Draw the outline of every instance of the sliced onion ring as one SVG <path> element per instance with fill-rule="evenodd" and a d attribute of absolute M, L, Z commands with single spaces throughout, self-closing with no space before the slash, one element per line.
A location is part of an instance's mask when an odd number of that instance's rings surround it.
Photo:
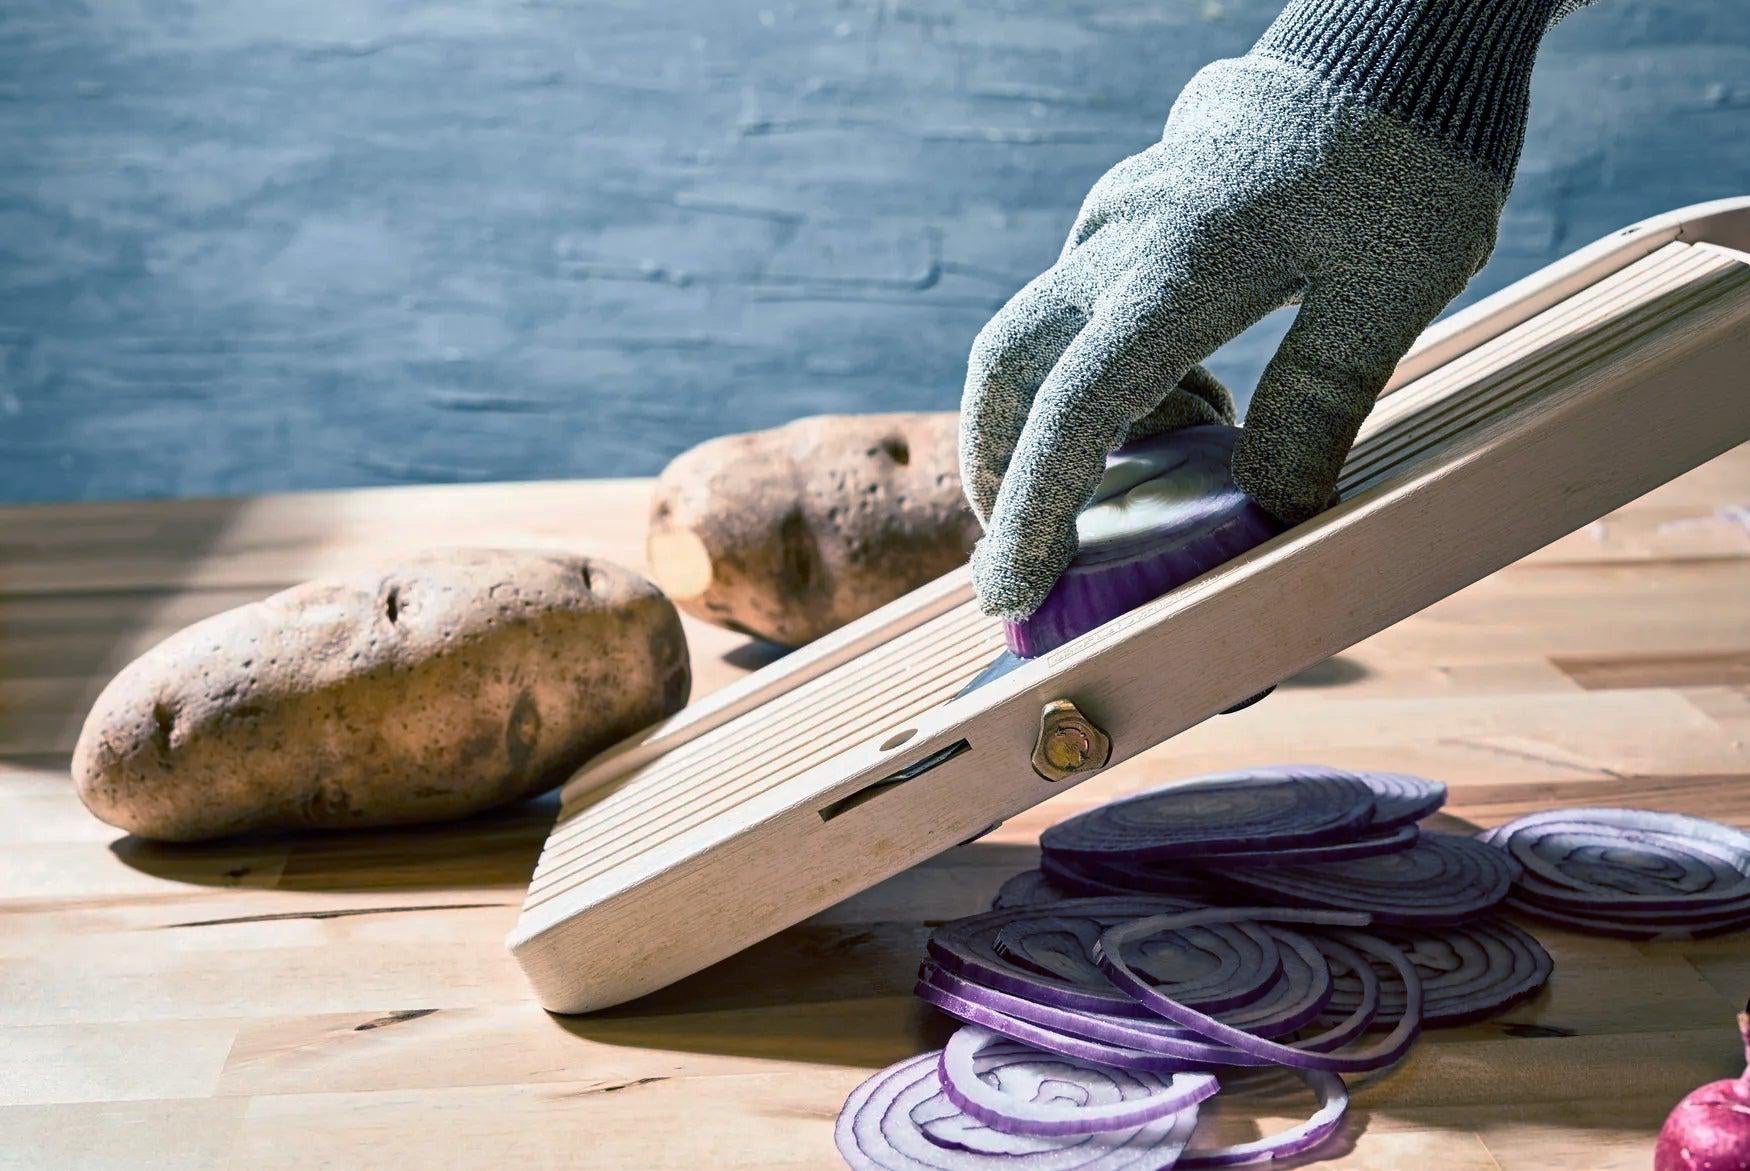
<path fill-rule="evenodd" d="M 1374 926 L 1367 932 L 1401 948 L 1423 978 L 1423 1027 L 1466 1023 L 1498 1012 L 1534 994 L 1547 981 L 1553 966 L 1549 954 L 1535 938 L 1506 920 L 1490 917 L 1434 929 Z M 1384 990 L 1375 1027 L 1392 1024 L 1401 1018 L 1405 1007 L 1404 993 L 1393 984 Z M 1357 1002 L 1362 991 L 1350 975 L 1338 976 L 1329 1011 L 1343 1012 Z"/>
<path fill-rule="evenodd" d="M 1379 922 L 1412 926 L 1433 926 L 1462 922 L 1505 900 L 1518 869 L 1504 853 L 1461 835 L 1425 831 L 1412 849 L 1354 861 L 1315 866 L 1276 868 L 1239 868 L 1207 872 L 1212 879 L 1295 905 L 1366 912 Z"/>
<path fill-rule="evenodd" d="M 1511 896 L 1504 905 L 1508 909 L 1574 931 L 1647 941 L 1681 941 L 1698 939 L 1735 932 L 1750 926 L 1750 916 L 1740 912 L 1714 918 L 1702 916 L 1675 922 L 1636 921 L 1622 916 L 1590 916 L 1549 908 Z"/>
<path fill-rule="evenodd" d="M 1375 804 L 1372 790 L 1357 777 L 1324 768 L 1273 767 L 1202 777 L 1111 802 L 1050 827 L 1040 837 L 1046 855 L 1073 860 L 1135 862 L 1194 857 L 1202 861 L 1227 853 L 1327 844 L 1360 835 L 1371 820 Z"/>
<path fill-rule="evenodd" d="M 1176 1073 L 1165 1078 L 1150 1074 L 1123 1074 L 1149 1092 L 1131 1099 L 1116 1091 L 1116 1100 L 1068 1105 L 1023 1099 L 1001 1085 L 1004 1074 L 1017 1074 L 1036 1091 L 1045 1080 L 1069 1081 L 1088 1091 L 1090 1081 L 1111 1079 L 1113 1070 L 1083 1064 L 1066 1071 L 1064 1058 L 1019 1046 L 980 1026 L 963 1026 L 950 1040 L 939 1058 L 939 1075 L 947 1098 L 965 1114 L 1004 1133 L 1057 1138 L 1140 1127 L 1182 1112 L 1215 1094 L 1220 1085 L 1212 1074 L 1197 1072 Z M 981 1053 L 991 1058 L 979 1063 Z"/>
<path fill-rule="evenodd" d="M 1404 774 L 1363 771 L 1355 774 L 1374 791 L 1375 811 L 1371 826 L 1374 831 L 1392 829 L 1419 821 L 1437 811 L 1446 801 L 1447 788 L 1444 783 Z"/>
<path fill-rule="evenodd" d="M 1622 808 L 1583 808 L 1533 813 L 1478 835 L 1478 839 L 1526 867 L 1514 883 L 1509 908 L 1573 930 L 1640 939 L 1692 939 L 1750 927 L 1750 834 L 1720 823 L 1674 814 Z"/>
<path fill-rule="evenodd" d="M 944 1094 L 938 1072 L 939 1054 L 932 1052 L 890 1066 L 865 1080 L 849 1096 L 835 1126 L 835 1144 L 852 1171 L 988 1171 L 1026 1165 L 1054 1171 L 1158 1171 L 1171 1166 L 1189 1138 L 1197 1120 L 1195 1108 L 1135 1129 L 1061 1138 L 1009 1135 L 966 1117 Z"/>
<path fill-rule="evenodd" d="M 994 1007 L 986 995 L 976 999 L 947 990 L 935 981 L 921 981 L 915 990 L 917 997 L 966 1023 L 981 1025 L 1004 1036 L 1044 1051 L 1129 1071 L 1171 1073 L 1209 1065 L 1203 1057 L 1187 1058 L 1167 1051 L 1174 1048 L 1171 1037 L 1152 1038 L 1148 1050 L 1102 1041 L 1037 1023 Z M 1202 1046 L 1195 1040 L 1184 1042 L 1185 1046 Z"/>
<path fill-rule="evenodd" d="M 1051 906 L 1014 908 L 985 913 L 946 923 L 931 933 L 927 946 L 928 955 L 943 968 L 983 985 L 1058 1006 L 1146 1018 L 1152 1015 L 1109 983 L 1091 959 L 1091 944 L 1106 927 L 1143 916 L 1188 908 L 1192 905 L 1178 900 L 1148 897 L 1071 899 Z M 1044 956 L 1024 966 L 1016 962 L 1017 953 L 1036 944 L 1043 948 L 1050 940 L 1011 932 L 1000 951 L 997 943 L 1005 929 L 1046 920 L 1067 933 L 1081 923 L 1086 941 L 1078 952 L 1063 947 L 1055 950 L 1048 965 Z"/>
<path fill-rule="evenodd" d="M 1172 869 L 1166 864 L 1133 863 L 1120 860 L 1099 861 L 1084 859 L 1069 859 L 1046 851 L 1042 855 L 1040 871 L 1048 881 L 1078 896 L 1113 895 L 1157 895 L 1203 903 L 1213 901 L 1213 892 L 1202 876 L 1184 869 Z"/>
<path fill-rule="evenodd" d="M 1312 1088 L 1318 1100 L 1318 1108 L 1311 1117 L 1289 1129 L 1245 1143 L 1208 1150 L 1186 1149 L 1172 1167 L 1178 1171 L 1249 1164 L 1296 1156 L 1313 1150 L 1335 1133 L 1341 1125 L 1349 1103 L 1347 1087 L 1338 1075 L 1324 1071 L 1294 1070 Z"/>
<path fill-rule="evenodd" d="M 991 910 L 1001 910 L 1041 905 L 1060 901 L 1073 897 L 1071 893 L 1055 885 L 1040 869 L 1021 872 L 1003 883 L 992 900 Z"/>
<path fill-rule="evenodd" d="M 1258 1037 L 1165 996 L 1137 974 L 1122 955 L 1127 945 L 1148 935 L 1199 924 L 1239 918 L 1261 921 L 1309 922 L 1332 926 L 1356 923 L 1356 918 L 1329 912 L 1287 910 L 1271 908 L 1216 908 L 1163 915 L 1114 927 L 1104 933 L 1096 949 L 1096 961 L 1111 980 L 1151 1010 L 1205 1038 L 1292 1068 L 1345 1072 L 1365 1072 L 1392 1064 L 1406 1053 L 1421 1029 L 1422 983 L 1413 965 L 1398 948 L 1361 933 L 1338 933 L 1343 941 L 1392 965 L 1406 988 L 1404 1016 L 1384 1038 L 1356 1053 L 1331 1054 Z"/>
<path fill-rule="evenodd" d="M 1615 909 L 1680 910 L 1743 904 L 1750 896 L 1750 834 L 1720 823 L 1674 814 L 1618 808 L 1583 808 L 1535 813 L 1485 832 L 1480 839 L 1506 850 L 1526 869 L 1520 883 L 1540 902 L 1585 913 L 1605 904 Z"/>
<path fill-rule="evenodd" d="M 1225 869 L 1233 867 L 1280 867 L 1327 864 L 1379 856 L 1414 848 L 1421 834 L 1413 823 L 1380 833 L 1324 844 L 1229 852 L 1186 859 L 1179 870 L 1168 869 L 1165 863 L 1126 862 L 1082 863 L 1083 870 L 1105 878 L 1113 888 L 1135 893 L 1183 894 L 1187 897 L 1209 888 L 1208 876 L 1184 868 L 1195 863 Z"/>

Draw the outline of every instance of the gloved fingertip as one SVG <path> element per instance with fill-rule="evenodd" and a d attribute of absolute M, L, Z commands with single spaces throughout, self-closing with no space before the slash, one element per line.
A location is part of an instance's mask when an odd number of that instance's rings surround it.
<path fill-rule="evenodd" d="M 1021 563 L 1004 547 L 1004 543 L 988 534 L 976 544 L 971 560 L 973 583 L 981 612 L 994 619 L 1020 621 L 1035 613 L 1044 602 L 1056 581 L 1057 572 L 1044 564 Z"/>

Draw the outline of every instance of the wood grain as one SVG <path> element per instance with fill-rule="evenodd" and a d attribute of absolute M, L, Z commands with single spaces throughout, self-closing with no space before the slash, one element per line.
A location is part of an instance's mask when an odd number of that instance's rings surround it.
<path fill-rule="evenodd" d="M 1422 771 L 1453 783 L 1453 815 L 1483 825 L 1552 803 L 1627 802 L 1750 823 L 1750 691 L 1742 682 L 1603 667 L 1742 655 L 1750 643 L 1750 530 L 1720 517 L 1750 501 L 1750 448 L 1741 448 L 1311 670 L 1250 711 L 1205 723 L 965 845 L 883 883 L 676 987 L 606 1015 L 562 1020 L 541 1012 L 502 943 L 557 805 L 551 797 L 454 827 L 264 839 L 172 850 L 120 837 L 79 808 L 64 769 L 83 706 L 119 662 L 174 626 L 314 573 L 358 562 L 378 547 L 452 543 L 558 544 L 588 516 L 588 549 L 636 565 L 641 540 L 639 484 L 413 489 L 269 500 L 0 510 L 8 556 L 0 567 L 0 1167 L 427 1166 L 832 1168 L 831 1117 L 866 1071 L 942 1041 L 947 1026 L 907 993 L 928 923 L 978 909 L 1006 876 L 1031 864 L 1042 826 L 1100 799 L 1193 772 L 1286 758 Z M 1405 1067 L 1362 1086 L 1336 1169 L 1642 1170 L 1662 1114 L 1690 1087 L 1741 1068 L 1730 1017 L 1750 990 L 1750 944 L 1741 938 L 1659 945 L 1584 938 L 1537 926 L 1559 965 L 1549 992 L 1498 1021 L 1428 1035 Z M 689 625 L 702 690 L 741 676 L 764 657 L 736 637 Z M 1301 1104 L 1288 1090 L 1223 1114 L 1222 1131 L 1240 1138 Z"/>

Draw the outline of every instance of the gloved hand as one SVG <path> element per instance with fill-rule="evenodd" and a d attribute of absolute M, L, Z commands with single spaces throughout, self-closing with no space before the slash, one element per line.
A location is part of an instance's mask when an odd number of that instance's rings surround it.
<path fill-rule="evenodd" d="M 1299 314 L 1258 383 L 1231 466 L 1241 488 L 1283 521 L 1295 524 L 1324 508 L 1358 428 L 1403 352 L 1487 260 L 1523 137 L 1532 66 L 1541 36 L 1576 0 L 1294 0 L 1246 57 L 1216 62 L 1197 73 L 1174 104 L 1161 142 L 1115 166 L 1088 195 L 1057 263 L 1019 292 L 981 332 L 972 349 L 962 406 L 960 457 L 967 497 L 987 531 L 972 556 L 974 582 L 985 612 L 1015 619 L 1035 611 L 1076 551 L 1075 518 L 1099 481 L 1106 453 L 1126 437 L 1198 423 L 1232 421 L 1232 399 L 1196 362 L 1270 311 L 1299 301 Z"/>

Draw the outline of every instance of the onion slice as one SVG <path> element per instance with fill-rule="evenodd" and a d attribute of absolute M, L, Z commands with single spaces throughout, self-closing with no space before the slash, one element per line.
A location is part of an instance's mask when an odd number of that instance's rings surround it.
<path fill-rule="evenodd" d="M 1333 843 L 1248 851 L 1234 851 L 1186 861 L 1222 867 L 1280 867 L 1324 864 L 1379 856 L 1413 848 L 1420 836 L 1419 828 L 1412 824 L 1381 833 Z M 1206 890 L 1209 884 L 1194 870 L 1167 870 L 1157 864 L 1120 862 L 1084 863 L 1083 869 L 1103 876 L 1113 886 L 1135 893 L 1170 893 Z"/>
<path fill-rule="evenodd" d="M 1372 788 L 1355 776 L 1326 769 L 1277 766 L 1243 772 L 1200 777 L 1103 805 L 1048 828 L 1040 838 L 1046 856 L 1075 861 L 1145 861 L 1211 857 L 1230 853 L 1336 843 L 1364 833 L 1376 807 Z"/>
<path fill-rule="evenodd" d="M 1523 866 L 1508 904 L 1513 910 L 1575 930 L 1639 939 L 1691 939 L 1750 927 L 1750 834 L 1720 823 L 1670 813 L 1620 808 L 1583 808 L 1532 813 L 1477 836 Z"/>
<path fill-rule="evenodd" d="M 1107 472 L 1088 507 L 1078 516 L 1078 552 L 1036 612 L 1023 620 L 1003 623 L 1009 649 L 1023 658 L 1035 658 L 1150 600 L 1160 596 L 1281 533 L 1285 527 L 1234 485 L 1229 467 L 1239 428 L 1202 424 L 1124 445 L 1108 459 Z"/>
<path fill-rule="evenodd" d="M 1109 895 L 1114 896 L 1158 895 L 1198 902 L 1215 902 L 1213 894 L 1199 875 L 1136 863 L 1106 862 L 1068 859 L 1046 852 L 1042 855 L 1040 871 L 1049 882 L 1077 896 Z"/>
<path fill-rule="evenodd" d="M 1103 1067 L 1073 1062 L 1013 1043 L 980 1026 L 963 1026 L 941 1052 L 938 1071 L 946 1097 L 965 1114 L 1003 1133 L 1056 1138 L 1098 1133 L 1143 1126 L 1179 1113 L 1214 1095 L 1220 1085 L 1211 1073 L 1191 1072 L 1168 1075 L 1126 1074 Z M 1051 1100 L 1054 1085 L 1077 1088 L 1082 1100 L 1069 1103 Z M 1126 1094 L 1124 1082 L 1136 1083 L 1144 1092 L 1140 1095 Z"/>
<path fill-rule="evenodd" d="M 983 992 L 976 998 L 946 989 L 939 980 L 921 980 L 914 992 L 919 998 L 965 1023 L 980 1025 L 1009 1038 L 1052 1053 L 1128 1071 L 1166 1073 L 1207 1066 L 1202 1042 L 1190 1040 L 1175 1043 L 1173 1036 L 1147 1036 L 1145 1048 L 1085 1037 L 1086 1026 L 1078 1023 L 1075 1031 L 1037 1023 L 1032 1017 L 1039 1014 L 1030 1012 L 1025 1016 L 1005 1012 L 995 994 Z"/>
<path fill-rule="evenodd" d="M 1026 1167 L 1052 1171 L 1160 1171 L 1173 1165 L 1196 1124 L 1195 1108 L 1132 1129 L 1059 1138 L 1005 1134 L 963 1114 L 946 1096 L 938 1073 L 939 1053 L 930 1052 L 886 1068 L 867 1079 L 850 1094 L 835 1126 L 835 1144 L 852 1171 L 988 1171 Z"/>
<path fill-rule="evenodd" d="M 1547 981 L 1554 965 L 1548 953 L 1534 937 L 1506 920 L 1486 916 L 1463 924 L 1430 929 L 1375 926 L 1366 932 L 1400 948 L 1416 969 L 1423 983 L 1423 1027 L 1461 1024 L 1489 1016 L 1536 993 Z M 1359 1000 L 1364 990 L 1348 973 L 1337 977 L 1329 1012 L 1343 1012 Z M 1402 1018 L 1405 1007 L 1404 992 L 1394 984 L 1383 991 L 1376 1025 L 1391 1024 Z"/>
<path fill-rule="evenodd" d="M 1687 941 L 1735 932 L 1750 926 L 1750 914 L 1734 913 L 1719 917 L 1700 916 L 1684 920 L 1666 922 L 1638 921 L 1619 915 L 1586 915 L 1549 908 L 1517 897 L 1510 897 L 1503 905 L 1510 910 L 1573 931 L 1641 941 Z"/>
<path fill-rule="evenodd" d="M 1444 805 L 1448 790 L 1444 783 L 1404 774 L 1364 771 L 1355 774 L 1374 792 L 1375 808 L 1371 829 L 1376 832 L 1396 828 L 1416 822 L 1432 814 Z"/>
<path fill-rule="evenodd" d="M 951 1015 L 1049 1051 L 1126 1068 L 1156 1071 L 1213 1065 L 1256 1067 L 1272 1061 L 1199 1039 L 1195 1034 L 1148 1013 L 1141 1019 L 1053 1006 L 974 983 L 927 961 L 920 970 L 916 995 Z M 1353 1006 L 1346 1006 L 1347 1016 L 1303 1044 L 1309 1049 L 1324 1051 L 1341 1047 L 1371 1028 L 1379 1011 L 1381 986 L 1373 967 L 1352 948 L 1327 937 L 1310 938 L 1272 925 L 1288 946 L 1282 950 L 1286 973 L 1269 999 L 1221 1016 L 1225 1023 L 1262 1037 L 1277 1037 L 1304 1027 L 1327 1010 L 1335 983 L 1329 961 L 1358 988 Z"/>
<path fill-rule="evenodd" d="M 1328 1072 L 1312 1070 L 1295 1070 L 1296 1074 L 1312 1088 L 1318 1100 L 1317 1111 L 1305 1121 L 1279 1133 L 1245 1143 L 1208 1150 L 1186 1149 L 1172 1167 L 1179 1171 L 1250 1164 L 1304 1154 L 1318 1147 L 1340 1128 L 1349 1103 L 1347 1087 L 1339 1076 Z"/>
<path fill-rule="evenodd" d="M 1297 911 L 1267 908 L 1217 908 L 1167 914 L 1114 927 L 1101 936 L 1095 958 L 1111 981 L 1156 1013 L 1208 1039 L 1293 1068 L 1343 1072 L 1363 1072 L 1388 1066 L 1404 1056 L 1420 1031 L 1422 987 L 1418 972 L 1398 948 L 1360 933 L 1337 935 L 1345 942 L 1392 965 L 1405 987 L 1405 1010 L 1402 1018 L 1384 1038 L 1356 1053 L 1334 1054 L 1317 1051 L 1307 1045 L 1295 1046 L 1256 1036 L 1172 999 L 1142 980 L 1124 957 L 1125 946 L 1159 932 L 1233 919 L 1319 923 L 1328 926 L 1356 922 L 1355 918 L 1331 912 Z"/>
<path fill-rule="evenodd" d="M 1425 831 L 1412 849 L 1358 860 L 1315 866 L 1271 868 L 1234 868 L 1209 873 L 1210 878 L 1294 905 L 1366 912 L 1378 922 L 1411 926 L 1432 926 L 1461 923 L 1503 901 L 1519 871 L 1506 854 L 1461 835 Z"/>
<path fill-rule="evenodd" d="M 929 957 L 943 968 L 976 983 L 1055 1006 L 1147 1018 L 1152 1014 L 1110 984 L 1091 957 L 1092 945 L 1105 928 L 1141 917 L 1186 909 L 1192 905 L 1179 900 L 1133 897 L 1072 899 L 1053 905 L 988 912 L 945 923 L 933 931 L 926 946 Z"/>
<path fill-rule="evenodd" d="M 1040 869 L 1021 872 L 1003 883 L 992 900 L 991 910 L 1003 910 L 1054 903 L 1072 897 L 1071 893 L 1054 884 Z"/>

